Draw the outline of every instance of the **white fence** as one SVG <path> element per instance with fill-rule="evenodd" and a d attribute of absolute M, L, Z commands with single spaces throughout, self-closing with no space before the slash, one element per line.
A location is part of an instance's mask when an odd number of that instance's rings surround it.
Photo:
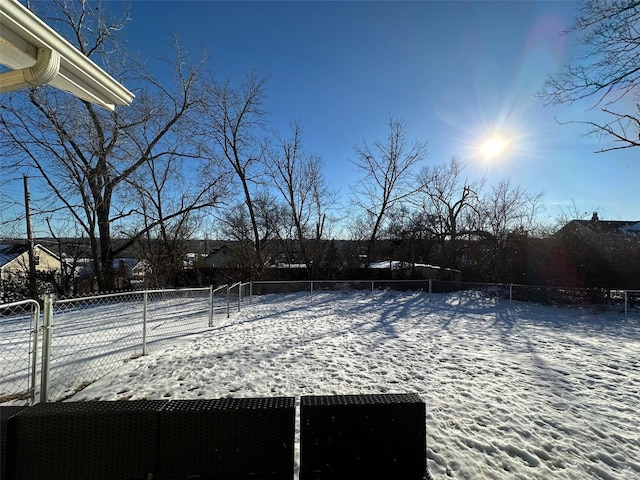
<path fill-rule="evenodd" d="M 39 302 L 29 300 L 0 306 L 0 403 L 21 404 L 63 400 L 130 360 L 190 335 L 205 332 L 257 295 L 309 292 L 310 296 L 322 291 L 361 291 L 368 296 L 382 290 L 421 290 L 429 293 L 474 290 L 480 295 L 500 301 L 525 300 L 547 303 L 579 304 L 597 301 L 613 305 L 628 318 L 640 318 L 640 290 L 589 291 L 584 289 L 558 289 L 504 284 L 456 283 L 437 281 L 374 280 L 362 281 L 250 282 L 212 288 L 140 291 L 71 299 L 57 299 L 46 296 L 41 321 Z"/>

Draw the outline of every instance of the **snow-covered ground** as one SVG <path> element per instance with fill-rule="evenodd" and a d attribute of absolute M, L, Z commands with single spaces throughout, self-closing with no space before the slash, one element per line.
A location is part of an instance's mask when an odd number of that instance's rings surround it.
<path fill-rule="evenodd" d="M 640 324 L 637 318 L 625 321 L 619 313 L 568 309 L 486 299 L 469 292 L 446 295 L 386 292 L 372 294 L 337 292 L 263 297 L 211 330 L 130 362 L 77 394 L 69 400 L 163 399 L 418 392 L 427 405 L 427 454 L 429 471 L 434 478 L 478 479 L 640 479 Z"/>

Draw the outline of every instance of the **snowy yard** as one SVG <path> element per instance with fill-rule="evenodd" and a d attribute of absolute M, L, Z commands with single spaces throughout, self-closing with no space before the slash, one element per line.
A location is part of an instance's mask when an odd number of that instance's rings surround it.
<path fill-rule="evenodd" d="M 526 479 L 631 479 L 640 477 L 640 324 L 637 319 L 624 321 L 620 313 L 567 309 L 484 299 L 470 293 L 430 296 L 424 293 L 377 292 L 373 299 L 369 293 L 330 293 L 259 297 L 230 319 L 221 320 L 217 327 L 145 357 L 135 359 L 75 395 L 71 400 L 176 399 L 234 397 L 418 392 L 427 404 L 427 451 L 429 471 L 434 478 L 489 479 L 517 478 Z"/>

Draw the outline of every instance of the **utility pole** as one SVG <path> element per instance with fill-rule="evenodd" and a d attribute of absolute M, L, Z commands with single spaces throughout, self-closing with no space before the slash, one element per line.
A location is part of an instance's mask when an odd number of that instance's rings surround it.
<path fill-rule="evenodd" d="M 28 185 L 28 177 L 23 174 L 24 186 L 26 224 L 28 244 L 28 264 L 29 269 L 28 273 L 29 285 L 29 297 L 35 300 L 38 300 L 38 294 L 36 276 L 35 247 L 31 222 L 30 205 L 30 197 Z"/>

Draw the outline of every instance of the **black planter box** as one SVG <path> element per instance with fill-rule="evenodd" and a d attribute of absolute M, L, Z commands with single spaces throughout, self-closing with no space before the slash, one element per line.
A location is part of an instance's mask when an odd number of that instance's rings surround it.
<path fill-rule="evenodd" d="M 8 420 L 8 442 L 9 448 L 8 480 L 125 480 L 147 480 L 157 469 L 157 447 L 159 431 L 159 411 L 167 401 L 78 402 L 74 403 L 48 403 L 38 404 L 23 410 Z"/>
<path fill-rule="evenodd" d="M 8 478 L 7 467 L 7 423 L 9 418 L 15 415 L 27 407 L 25 406 L 0 406 L 0 480 Z"/>
<path fill-rule="evenodd" d="M 387 394 L 377 395 L 306 396 L 301 398 L 301 461 L 300 480 L 344 480 L 358 478 L 370 480 L 386 479 L 423 480 L 426 475 L 426 436 L 425 403 L 415 394 Z"/>
<path fill-rule="evenodd" d="M 159 452 L 159 478 L 176 480 L 195 478 L 234 480 L 238 479 L 265 480 L 292 480 L 294 467 L 295 417 L 295 398 L 290 397 L 274 398 L 239 398 L 208 400 L 177 400 L 169 402 L 161 412 L 160 419 L 161 434 Z"/>
<path fill-rule="evenodd" d="M 203 400 L 92 402 L 38 404 L 29 408 L 15 407 L 0 407 L 3 439 L 2 478 L 10 480 L 150 480 L 183 480 L 197 478 L 201 480 L 292 480 L 294 472 L 295 402 L 294 397 Z M 422 480 L 426 477 L 426 440 L 425 405 L 416 394 L 302 396 L 300 411 L 300 480 L 352 480 L 356 478 L 371 480 L 393 479 Z"/>

